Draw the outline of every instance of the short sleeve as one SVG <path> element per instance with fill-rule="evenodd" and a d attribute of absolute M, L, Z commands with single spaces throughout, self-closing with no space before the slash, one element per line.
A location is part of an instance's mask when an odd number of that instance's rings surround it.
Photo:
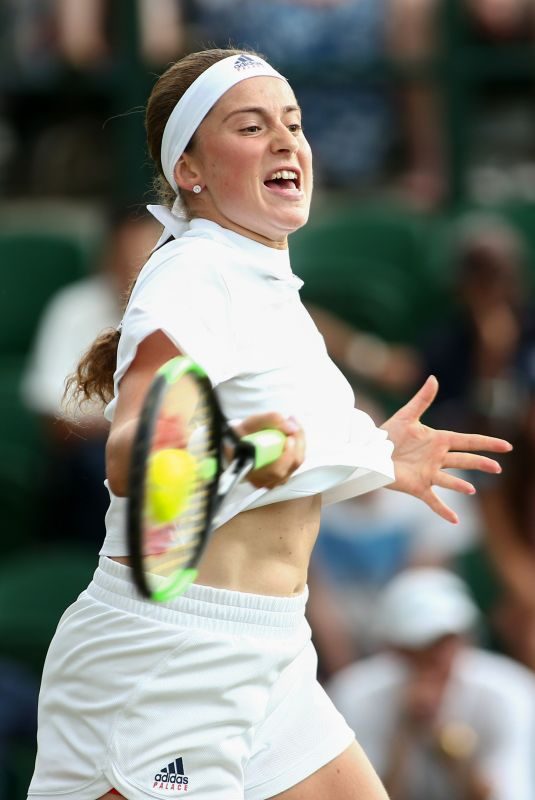
<path fill-rule="evenodd" d="M 230 297 L 226 284 L 216 267 L 204 260 L 200 263 L 189 263 L 183 266 L 181 260 L 170 258 L 155 267 L 140 279 L 133 292 L 123 319 L 115 381 L 116 388 L 134 358 L 139 344 L 150 335 L 161 329 L 183 354 L 189 356 L 204 369 L 214 386 L 233 376 L 235 369 L 236 349 L 234 328 L 232 321 Z"/>

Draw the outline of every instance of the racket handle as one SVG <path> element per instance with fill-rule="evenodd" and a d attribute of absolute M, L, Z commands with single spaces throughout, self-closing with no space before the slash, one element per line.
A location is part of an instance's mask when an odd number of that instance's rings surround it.
<path fill-rule="evenodd" d="M 281 456 L 285 446 L 286 438 L 285 434 L 278 430 L 274 429 L 267 429 L 243 436 L 241 440 L 248 442 L 254 446 L 255 450 L 255 456 L 254 469 L 258 469 L 274 462 Z"/>

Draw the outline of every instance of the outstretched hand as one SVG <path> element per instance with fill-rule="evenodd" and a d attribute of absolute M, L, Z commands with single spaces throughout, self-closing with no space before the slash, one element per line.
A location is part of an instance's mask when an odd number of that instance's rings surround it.
<path fill-rule="evenodd" d="M 438 390 L 438 382 L 434 376 L 430 376 L 416 394 L 388 420 L 381 426 L 387 433 L 394 446 L 393 458 L 395 470 L 395 482 L 387 487 L 404 492 L 422 500 L 437 514 L 453 524 L 458 523 L 458 516 L 434 493 L 433 486 L 449 489 L 470 495 L 477 491 L 470 482 L 444 471 L 448 469 L 463 470 L 476 470 L 496 474 L 501 472 L 501 467 L 495 460 L 479 454 L 477 450 L 499 453 L 509 452 L 513 448 L 507 441 L 488 436 L 433 429 L 421 423 L 420 418 L 433 402 Z"/>

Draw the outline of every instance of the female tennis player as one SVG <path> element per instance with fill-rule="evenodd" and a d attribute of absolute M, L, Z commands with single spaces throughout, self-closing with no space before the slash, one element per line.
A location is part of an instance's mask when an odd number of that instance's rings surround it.
<path fill-rule="evenodd" d="M 444 470 L 451 468 L 499 472 L 497 462 L 474 451 L 504 452 L 511 448 L 504 440 L 433 430 L 419 422 L 438 390 L 431 376 L 417 394 L 380 428 L 354 406 L 353 391 L 327 355 L 323 340 L 299 300 L 300 280 L 291 273 L 286 237 L 307 222 L 313 183 L 311 153 L 302 129 L 299 106 L 288 82 L 255 53 L 212 50 L 191 54 L 169 68 L 157 82 L 149 100 L 146 117 L 149 148 L 171 201 L 150 209 L 164 225 L 163 236 L 136 281 L 119 331 L 99 338 L 78 369 L 77 382 L 81 394 L 110 398 L 105 414 L 112 423 L 107 448 L 107 472 L 111 501 L 99 566 L 89 587 L 63 616 L 47 656 L 40 699 L 38 755 L 29 798 L 74 800 L 166 798 L 189 793 L 198 800 L 316 800 L 378 800 L 387 796 L 351 732 L 316 681 L 316 659 L 305 615 L 307 568 L 318 529 L 321 505 L 387 485 L 418 497 L 443 517 L 455 523 L 455 514 L 434 494 L 433 485 L 472 494 L 473 486 Z M 216 390 L 224 412 L 240 435 L 275 426 L 288 436 L 283 453 L 273 464 L 252 472 L 233 494 L 205 551 L 196 581 L 179 597 L 161 604 L 142 599 L 132 583 L 125 541 L 127 477 L 131 448 L 143 399 L 157 368 L 180 353 L 203 366 Z"/>

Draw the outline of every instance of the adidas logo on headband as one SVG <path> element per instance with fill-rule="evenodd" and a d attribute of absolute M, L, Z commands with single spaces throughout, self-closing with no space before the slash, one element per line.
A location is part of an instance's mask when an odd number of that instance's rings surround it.
<path fill-rule="evenodd" d="M 264 66 L 262 62 L 255 58 L 242 54 L 236 60 L 233 65 L 234 69 L 239 71 L 260 66 Z"/>

